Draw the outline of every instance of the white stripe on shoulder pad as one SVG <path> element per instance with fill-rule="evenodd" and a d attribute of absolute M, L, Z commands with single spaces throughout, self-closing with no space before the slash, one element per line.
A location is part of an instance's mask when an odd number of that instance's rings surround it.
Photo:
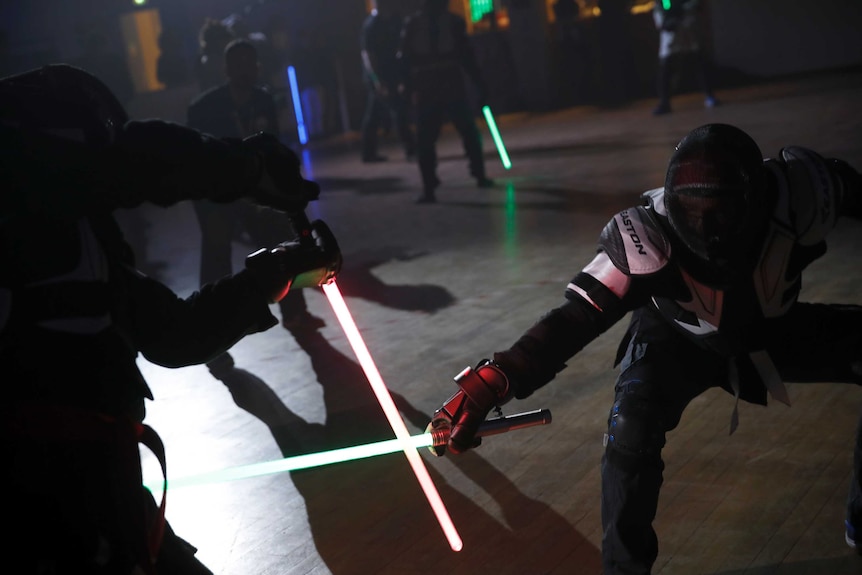
<path fill-rule="evenodd" d="M 628 291 L 631 283 L 631 278 L 616 267 L 605 252 L 601 252 L 581 271 L 593 277 L 617 296 L 622 299 Z"/>

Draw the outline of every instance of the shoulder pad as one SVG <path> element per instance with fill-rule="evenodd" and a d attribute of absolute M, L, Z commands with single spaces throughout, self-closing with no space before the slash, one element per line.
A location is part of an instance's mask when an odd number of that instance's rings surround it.
<path fill-rule="evenodd" d="M 600 248 L 604 250 L 615 266 L 628 275 L 644 275 L 657 272 L 667 264 L 671 249 L 669 240 L 658 223 L 646 208 L 638 206 L 619 212 L 606 226 L 602 232 L 599 240 Z"/>
<path fill-rule="evenodd" d="M 802 147 L 784 147 L 780 153 L 786 184 L 785 188 L 791 216 L 790 223 L 797 235 L 798 241 L 801 245 L 813 245 L 821 242 L 835 225 L 838 214 L 840 193 L 828 164 L 820 155 L 813 151 Z"/>

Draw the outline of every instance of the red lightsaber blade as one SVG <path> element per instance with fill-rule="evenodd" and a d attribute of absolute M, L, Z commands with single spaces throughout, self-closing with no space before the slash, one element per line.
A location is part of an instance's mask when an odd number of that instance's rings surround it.
<path fill-rule="evenodd" d="M 440 525 L 453 551 L 461 551 L 463 543 L 433 482 L 416 447 L 411 442 L 410 435 L 390 394 L 355 324 L 338 287 L 334 280 L 321 286 L 338 319 L 382 409 L 399 442 Z"/>

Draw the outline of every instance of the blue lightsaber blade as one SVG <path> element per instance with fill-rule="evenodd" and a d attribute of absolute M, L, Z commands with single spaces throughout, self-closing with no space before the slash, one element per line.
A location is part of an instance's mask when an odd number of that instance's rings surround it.
<path fill-rule="evenodd" d="M 301 144 L 306 144 L 308 140 L 301 103 L 296 72 L 294 66 L 288 66 L 287 71 L 291 92 L 294 110 L 297 123 L 298 137 Z"/>

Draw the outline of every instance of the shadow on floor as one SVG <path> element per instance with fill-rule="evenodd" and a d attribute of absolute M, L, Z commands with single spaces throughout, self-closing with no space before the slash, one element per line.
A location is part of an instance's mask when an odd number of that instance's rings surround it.
<path fill-rule="evenodd" d="M 451 459 L 461 472 L 477 484 L 502 509 L 502 523 L 478 504 L 450 486 L 430 462 L 427 467 L 463 539 L 465 549 L 453 554 L 403 455 L 393 454 L 293 472 L 290 478 L 303 497 L 317 552 L 334 575 L 433 573 L 465 574 L 486 573 L 518 575 L 559 571 L 600 574 L 600 552 L 547 504 L 523 495 L 509 479 L 474 451 Z M 263 381 L 247 371 L 235 369 L 223 379 L 237 405 L 266 423 L 285 457 L 293 455 L 389 439 L 394 436 L 358 364 L 334 348 L 317 330 L 294 334 L 299 345 L 308 354 L 322 391 L 326 408 L 325 424 L 309 423 L 291 411 Z M 400 395 L 392 394 L 395 402 L 411 426 L 423 429 L 429 418 Z"/>

